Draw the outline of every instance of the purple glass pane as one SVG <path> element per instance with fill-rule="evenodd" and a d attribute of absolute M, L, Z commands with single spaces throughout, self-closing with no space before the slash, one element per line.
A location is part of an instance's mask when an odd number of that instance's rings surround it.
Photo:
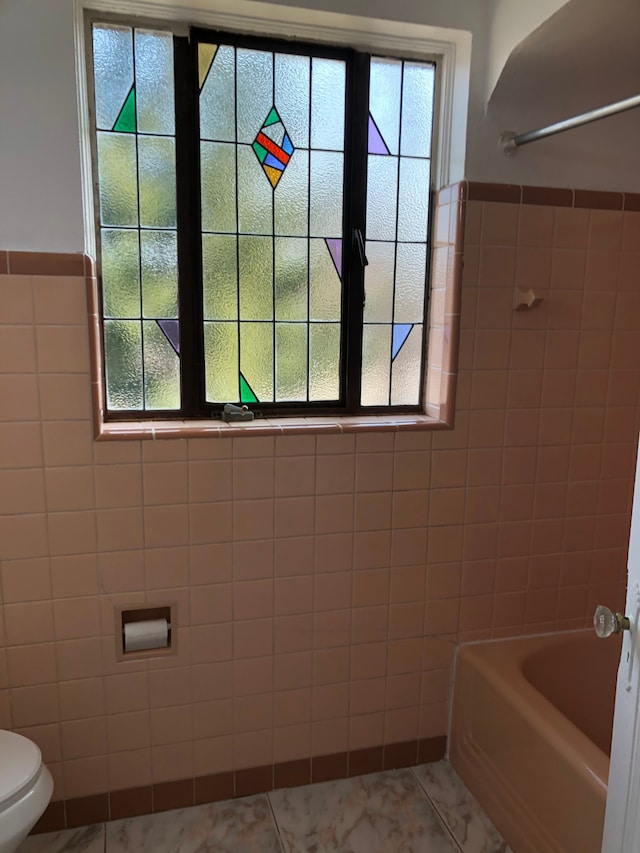
<path fill-rule="evenodd" d="M 412 324 L 394 324 L 393 330 L 392 353 L 392 359 L 393 361 L 405 342 L 412 328 Z"/>
<path fill-rule="evenodd" d="M 339 277 L 342 278 L 342 239 L 336 238 L 325 238 L 325 242 L 330 253 L 335 267 Z"/>
<path fill-rule="evenodd" d="M 158 325 L 178 356 L 180 352 L 179 320 L 157 320 Z"/>
<path fill-rule="evenodd" d="M 372 116 L 369 114 L 368 135 L 368 153 L 375 154 L 389 155 L 390 153 L 389 149 L 384 140 Z"/>

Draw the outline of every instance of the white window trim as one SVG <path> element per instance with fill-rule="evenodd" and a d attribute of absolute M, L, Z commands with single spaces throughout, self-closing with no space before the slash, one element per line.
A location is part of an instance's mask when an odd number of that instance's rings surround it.
<path fill-rule="evenodd" d="M 175 32 L 185 32 L 188 26 L 197 25 L 342 45 L 428 59 L 438 58 L 441 78 L 440 95 L 437 104 L 435 159 L 436 169 L 433 178 L 436 189 L 464 179 L 464 172 L 471 50 L 471 33 L 466 31 L 284 6 L 251 0 L 93 0 L 74 0 L 74 21 L 85 237 L 85 251 L 92 257 L 96 257 L 94 198 L 90 140 L 91 132 L 87 79 L 84 11 L 103 12 L 110 15 L 137 16 L 168 24 Z"/>

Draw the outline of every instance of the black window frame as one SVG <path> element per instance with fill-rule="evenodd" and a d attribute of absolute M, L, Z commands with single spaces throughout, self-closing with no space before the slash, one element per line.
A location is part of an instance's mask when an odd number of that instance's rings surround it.
<path fill-rule="evenodd" d="M 200 143 L 198 65 L 198 44 L 203 42 L 325 58 L 336 58 L 346 62 L 343 210 L 342 299 L 340 379 L 342 394 L 339 402 L 259 402 L 248 406 L 258 417 L 366 416 L 423 413 L 425 404 L 434 202 L 433 188 L 436 108 L 438 97 L 438 59 L 394 54 L 384 50 L 366 51 L 347 46 L 332 46 L 324 43 L 244 34 L 203 27 L 191 27 L 188 36 L 172 33 L 174 49 L 175 112 L 178 273 L 178 309 L 180 336 L 180 371 L 181 408 L 168 410 L 153 409 L 119 410 L 104 408 L 104 422 L 181 421 L 221 419 L 224 404 L 206 402 L 205 393 L 202 246 L 200 194 Z M 361 406 L 360 401 L 362 358 L 363 318 L 365 299 L 364 268 L 355 235 L 358 230 L 366 242 L 367 172 L 369 99 L 369 62 L 374 57 L 430 63 L 434 66 L 436 83 L 434 92 L 431 149 L 431 172 L 428 207 L 423 327 L 423 349 L 421 357 L 419 403 L 414 405 Z M 96 15 L 88 21 L 89 27 L 101 23 L 172 32 L 166 23 L 114 19 L 112 15 Z M 100 235 L 95 121 L 92 121 L 92 140 L 98 276 L 101 280 Z M 103 300 L 101 285 L 98 290 L 103 360 L 101 380 L 106 401 L 106 383 Z M 93 54 L 91 50 L 90 75 L 93 80 Z"/>

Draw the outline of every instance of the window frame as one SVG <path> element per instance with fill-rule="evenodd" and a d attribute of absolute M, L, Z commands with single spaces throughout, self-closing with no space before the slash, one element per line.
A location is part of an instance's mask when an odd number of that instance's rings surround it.
<path fill-rule="evenodd" d="M 310 37 L 312 43 L 365 49 L 369 54 L 436 62 L 438 79 L 434 109 L 434 146 L 437 152 L 432 179 L 435 188 L 463 177 L 469 83 L 471 36 L 468 32 L 412 23 L 364 18 L 348 15 L 265 5 L 260 8 L 247 0 L 218 1 L 215 9 L 189 11 L 193 24 L 226 30 L 235 27 L 244 32 L 270 37 L 276 34 L 292 39 Z M 95 207 L 92 154 L 94 146 L 88 87 L 91 25 L 96 21 L 169 29 L 178 36 L 188 33 L 180 0 L 160 0 L 153 6 L 154 18 L 149 17 L 145 0 L 116 0 L 116 6 L 107 0 L 75 0 L 75 37 L 78 61 L 76 65 L 80 124 L 86 247 L 87 254 L 96 255 L 94 211 Z M 422 406 L 404 416 L 394 407 L 364 408 L 353 417 L 336 412 L 318 418 L 307 404 L 303 416 L 284 421 L 271 413 L 263 423 L 267 431 L 299 427 L 334 430 L 341 424 L 350 429 L 367 428 L 440 428 L 448 426 L 452 418 L 456 371 L 444 384 L 440 400 L 424 396 Z M 96 386 L 96 379 L 104 377 L 99 351 L 94 358 L 94 387 L 97 435 L 102 438 L 133 437 L 142 435 L 209 434 L 214 431 L 205 426 L 206 420 L 183 421 L 174 411 L 169 422 L 164 412 L 128 412 L 120 419 L 115 412 L 106 417 L 104 397 Z M 423 389 L 432 370 L 429 352 L 424 360 L 422 375 Z M 432 208 L 430 257 L 435 249 L 434 212 Z M 426 294 L 430 292 L 433 282 L 427 279 Z M 451 341 L 447 335 L 446 345 L 449 350 Z M 425 326 L 425 339 L 428 334 L 428 321 Z"/>

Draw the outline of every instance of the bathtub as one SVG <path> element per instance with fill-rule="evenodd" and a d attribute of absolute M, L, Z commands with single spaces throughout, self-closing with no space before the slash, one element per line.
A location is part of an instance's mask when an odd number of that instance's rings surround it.
<path fill-rule="evenodd" d="M 464 645 L 457 652 L 449 746 L 450 762 L 490 817 L 515 853 L 601 853 L 616 683 L 621 644 L 619 637 L 600 640 L 590 631 L 575 632 Z"/>

